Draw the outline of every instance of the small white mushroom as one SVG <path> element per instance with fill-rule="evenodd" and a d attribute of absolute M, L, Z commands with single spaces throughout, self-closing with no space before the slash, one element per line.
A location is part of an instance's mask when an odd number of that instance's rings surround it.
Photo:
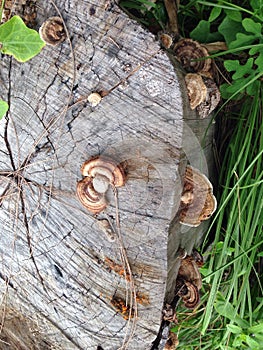
<path fill-rule="evenodd" d="M 87 99 L 88 99 L 88 101 L 92 107 L 95 107 L 101 102 L 102 98 L 100 94 L 96 92 L 94 92 L 90 94 Z"/>

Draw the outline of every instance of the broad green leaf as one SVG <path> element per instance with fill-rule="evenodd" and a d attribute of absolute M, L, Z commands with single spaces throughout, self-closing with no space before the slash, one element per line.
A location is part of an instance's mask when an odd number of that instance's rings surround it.
<path fill-rule="evenodd" d="M 249 334 L 250 333 L 262 333 L 263 335 L 263 321 L 258 324 L 250 327 L 248 329 Z"/>
<path fill-rule="evenodd" d="M 250 4 L 254 11 L 258 10 L 260 7 L 263 7 L 260 0 L 250 0 Z"/>
<path fill-rule="evenodd" d="M 235 309 L 232 304 L 231 304 L 225 300 L 217 300 L 215 304 L 215 308 L 219 315 L 220 315 L 229 319 L 233 321 L 239 326 L 242 328 L 247 328 L 248 326 L 248 322 L 240 318 L 240 316 L 238 316 Z"/>
<path fill-rule="evenodd" d="M 0 36 L 1 52 L 5 54 L 12 55 L 16 58 L 15 59 L 21 62 L 25 62 L 33 57 L 38 54 L 45 45 L 45 44 L 41 39 L 38 32 L 34 30 L 27 27 L 19 16 L 13 16 L 10 20 L 0 26 Z"/>
<path fill-rule="evenodd" d="M 250 18 L 245 18 L 242 22 L 242 24 L 245 30 L 250 33 L 254 33 L 256 38 L 261 36 L 262 25 L 261 24 L 254 21 Z"/>
<path fill-rule="evenodd" d="M 237 48 L 240 47 L 248 45 L 253 43 L 257 38 L 253 35 L 246 34 L 242 33 L 237 33 L 236 36 L 236 40 L 233 40 L 229 45 L 229 49 Z"/>
<path fill-rule="evenodd" d="M 245 340 L 246 342 L 246 336 L 245 334 L 241 334 L 237 336 L 234 340 L 232 345 L 236 347 L 236 349 L 245 348 L 243 347 Z"/>
<path fill-rule="evenodd" d="M 228 47 L 229 47 L 230 43 L 236 39 L 236 33 L 240 33 L 244 32 L 244 29 L 241 23 L 242 22 L 237 22 L 232 20 L 228 17 L 226 16 L 220 25 L 219 24 L 218 30 L 223 36 L 225 40 Z"/>
<path fill-rule="evenodd" d="M 236 67 L 236 72 L 233 74 L 232 79 L 235 80 L 236 80 L 245 76 L 246 75 L 251 75 L 249 74 L 253 73 L 253 66 L 254 60 L 251 56 L 244 65 L 240 65 L 238 62 L 238 65 Z"/>
<path fill-rule="evenodd" d="M 218 299 L 215 304 L 215 308 L 219 315 L 223 316 L 231 320 L 233 320 L 234 319 L 236 315 L 235 314 L 235 310 L 233 306 L 228 302 L 224 301 L 219 301 Z"/>
<path fill-rule="evenodd" d="M 6 102 L 2 100 L 0 100 L 0 119 L 2 119 L 2 118 L 6 113 L 7 112 L 9 107 L 7 103 L 8 102 Z"/>
<path fill-rule="evenodd" d="M 258 70 L 261 71 L 263 71 L 263 52 L 255 59 L 255 63 L 258 67 Z"/>
<path fill-rule="evenodd" d="M 242 328 L 238 326 L 232 324 L 228 324 L 227 327 L 227 328 L 230 332 L 234 334 L 238 334 L 242 333 Z"/>
<path fill-rule="evenodd" d="M 255 337 L 257 340 L 258 341 L 261 343 L 262 343 L 262 348 L 263 346 L 263 333 L 253 333 Z"/>
<path fill-rule="evenodd" d="M 226 69 L 228 72 L 235 71 L 236 71 L 236 70 L 239 65 L 239 61 L 237 60 L 225 60 L 224 65 Z"/>
<path fill-rule="evenodd" d="M 255 81 L 248 86 L 247 86 L 246 90 L 247 94 L 253 97 L 254 95 L 255 97 L 256 91 L 258 91 L 260 88 L 261 82 L 258 80 Z M 252 76 L 249 78 L 252 79 Z"/>
<path fill-rule="evenodd" d="M 254 11 L 254 15 L 260 17 L 258 18 L 263 18 L 263 5 L 262 0 L 250 0 L 250 4 Z"/>
<path fill-rule="evenodd" d="M 190 34 L 190 37 L 193 39 L 198 41 L 202 43 L 206 43 L 220 40 L 223 38 L 222 37 L 219 33 L 215 32 L 216 33 L 210 33 L 210 23 L 209 21 L 201 20 L 196 27 Z"/>
<path fill-rule="evenodd" d="M 251 337 L 248 334 L 246 337 L 246 341 L 250 348 L 251 349 L 256 350 L 260 350 L 259 343 Z"/>
<path fill-rule="evenodd" d="M 242 17 L 241 12 L 236 10 L 237 9 L 229 10 L 231 9 L 226 9 L 224 10 L 228 18 L 232 20 L 237 22 L 241 22 L 242 21 Z"/>

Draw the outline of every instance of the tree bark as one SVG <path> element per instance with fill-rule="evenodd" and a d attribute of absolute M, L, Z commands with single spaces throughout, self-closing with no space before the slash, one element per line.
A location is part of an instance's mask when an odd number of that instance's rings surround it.
<path fill-rule="evenodd" d="M 69 30 L 69 38 L 59 46 L 46 46 L 40 54 L 27 63 L 22 64 L 7 56 L 3 56 L 1 62 L 1 98 L 8 101 L 11 109 L 0 125 L 1 146 L 0 161 L 1 210 L 0 214 L 1 290 L 3 297 L 3 320 L 7 308 L 13 308 L 36 324 L 47 342 L 46 349 L 96 349 L 99 345 L 104 349 L 149 349 L 159 330 L 164 300 L 169 301 L 172 297 L 178 267 L 177 250 L 181 245 L 189 251 L 204 232 L 203 226 L 189 230 L 179 225 L 176 218 L 181 192 L 181 176 L 187 159 L 200 165 L 201 160 L 211 161 L 211 134 L 206 138 L 205 157 L 200 156 L 200 142 L 208 124 L 207 120 L 197 120 L 195 113 L 190 111 L 181 71 L 160 47 L 154 36 L 130 19 L 111 1 L 64 1 L 55 2 Z M 104 212 L 96 217 L 83 208 L 76 196 L 76 184 L 81 178 L 80 167 L 84 161 L 95 155 L 105 155 L 126 164 L 128 174 L 125 186 L 108 193 L 109 204 Z M 128 321 L 113 302 L 122 299 L 129 304 L 134 295 L 130 293 L 131 282 L 119 270 L 123 263 L 119 254 L 124 251 L 127 255 L 135 286 L 138 317 Z M 59 15 L 52 1 L 39 1 L 37 19 L 38 27 L 47 17 Z M 120 239 L 110 242 L 98 223 L 101 218 L 107 218 Z M 104 94 L 101 103 L 93 108 L 87 101 L 87 96 L 94 91 Z"/>

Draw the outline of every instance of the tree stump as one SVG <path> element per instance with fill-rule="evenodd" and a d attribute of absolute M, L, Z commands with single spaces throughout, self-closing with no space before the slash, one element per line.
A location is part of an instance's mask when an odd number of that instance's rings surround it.
<path fill-rule="evenodd" d="M 204 172 L 211 160 L 211 133 L 207 135 L 204 156 L 200 145 L 210 120 L 199 120 L 194 112 L 190 110 L 181 70 L 160 47 L 155 37 L 126 16 L 113 1 L 74 1 L 62 0 L 54 5 L 53 1 L 40 1 L 37 8 L 37 27 L 50 16 L 62 15 L 68 31 L 68 39 L 59 46 L 46 46 L 40 54 L 27 63 L 22 64 L 7 56 L 1 58 L 1 98 L 9 102 L 10 110 L 0 125 L 1 144 L 0 163 L 1 209 L 0 219 L 1 279 L 3 332 L 1 338 L 1 349 L 15 349 L 15 336 L 19 336 L 21 349 L 105 349 L 150 349 L 159 331 L 164 300 L 172 300 L 178 266 L 177 251 L 180 246 L 185 247 L 189 252 L 204 232 L 204 226 L 192 229 L 181 226 L 176 218 L 182 187 L 181 177 L 187 160 Z M 106 156 L 126 165 L 127 171 L 126 186 L 108 191 L 108 207 L 95 217 L 81 205 L 76 196 L 76 184 L 82 178 L 80 169 L 83 162 L 96 155 Z M 93 92 L 99 92 L 104 96 L 98 106 L 91 106 L 86 97 Z M 110 238 L 100 224 L 101 219 L 108 219 L 115 236 Z M 121 253 L 127 254 L 132 276 L 124 269 Z M 19 332 L 14 322 L 23 323 L 24 316 L 24 326 Z M 132 303 L 137 305 L 138 315 L 133 315 Z M 131 278 L 134 284 L 134 292 L 131 291 Z"/>

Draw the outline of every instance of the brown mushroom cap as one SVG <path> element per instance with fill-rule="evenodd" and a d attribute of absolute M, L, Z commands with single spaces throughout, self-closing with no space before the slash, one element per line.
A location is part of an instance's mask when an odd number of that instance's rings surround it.
<path fill-rule="evenodd" d="M 220 92 L 215 82 L 211 79 L 207 77 L 203 77 L 203 81 L 206 87 L 206 95 L 202 102 L 197 106 L 197 111 L 201 119 L 208 117 L 207 116 L 212 113 L 214 109 L 218 106 L 219 102 L 220 102 L 221 96 Z"/>
<path fill-rule="evenodd" d="M 90 159 L 83 163 L 81 170 L 83 176 L 89 176 L 93 178 L 98 177 L 107 179 L 108 182 L 115 187 L 119 187 L 124 185 L 125 181 L 125 173 L 123 167 L 119 164 L 112 160 L 108 158 L 98 156 Z"/>
<path fill-rule="evenodd" d="M 161 33 L 159 37 L 160 40 L 162 45 L 165 49 L 169 49 L 172 45 L 173 41 L 173 39 L 170 35 L 165 33 Z"/>
<path fill-rule="evenodd" d="M 82 205 L 94 214 L 97 214 L 106 208 L 107 204 L 107 202 L 105 198 L 105 195 L 96 191 L 95 190 L 93 186 L 93 180 L 92 178 L 88 176 L 78 182 L 77 185 L 77 195 Z"/>
<path fill-rule="evenodd" d="M 210 58 L 202 59 L 209 56 L 208 51 L 201 45 L 196 41 L 191 40 L 193 39 L 181 39 L 174 45 L 173 50 L 176 57 L 183 67 L 187 72 L 210 72 L 212 60 Z"/>
<path fill-rule="evenodd" d="M 202 285 L 202 281 L 200 272 L 198 268 L 198 265 L 192 256 L 188 256 L 181 260 L 181 264 L 178 271 L 178 275 L 177 278 L 179 282 L 177 284 L 177 289 L 180 288 L 180 280 L 189 281 L 193 283 L 197 286 L 198 289 L 201 289 Z"/>
<path fill-rule="evenodd" d="M 188 91 L 189 100 L 191 109 L 193 110 L 203 102 L 205 101 L 207 94 L 207 89 L 201 75 L 194 73 L 187 73 L 185 77 L 186 86 Z"/>
<path fill-rule="evenodd" d="M 124 185 L 125 179 L 125 173 L 123 167 L 119 164 L 112 160 L 106 157 L 96 156 L 84 162 L 81 168 L 81 172 L 84 177 L 84 179 L 78 182 L 77 187 L 77 194 L 80 201 L 86 208 L 94 214 L 97 214 L 106 208 L 107 204 L 106 197 L 106 193 L 110 184 L 115 187 L 117 187 Z"/>
<path fill-rule="evenodd" d="M 39 32 L 41 39 L 49 45 L 55 46 L 63 42 L 66 38 L 66 33 L 63 22 L 61 18 L 57 16 L 53 17 L 51 17 L 46 20 L 41 26 L 39 30 Z"/>
<path fill-rule="evenodd" d="M 196 263 L 198 267 L 202 267 L 204 264 L 204 260 L 202 255 L 195 249 L 193 250 L 191 255 L 193 259 Z"/>
<path fill-rule="evenodd" d="M 172 332 L 169 332 L 169 336 L 167 340 L 165 345 L 164 350 L 176 350 L 177 346 L 179 345 L 179 341 L 177 336 L 176 333 Z"/>
<path fill-rule="evenodd" d="M 184 285 L 178 293 L 178 294 L 182 299 L 184 303 L 185 307 L 192 309 L 196 307 L 198 304 L 200 300 L 200 297 L 198 289 L 193 283 L 188 281 L 184 281 Z"/>
<path fill-rule="evenodd" d="M 186 171 L 184 177 L 184 183 L 183 190 L 181 198 L 180 211 L 180 223 L 188 226 L 195 227 L 199 226 L 201 222 L 210 218 L 216 209 L 217 204 L 216 199 L 213 194 L 213 189 L 212 185 L 206 176 L 197 170 L 190 166 L 186 166 Z"/>

